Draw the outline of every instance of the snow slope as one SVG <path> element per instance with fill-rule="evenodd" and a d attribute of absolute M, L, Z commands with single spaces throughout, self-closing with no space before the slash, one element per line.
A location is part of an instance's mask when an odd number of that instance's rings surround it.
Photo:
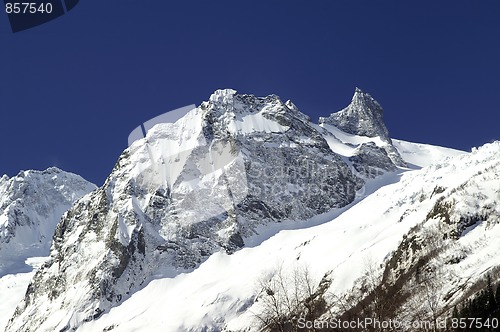
<path fill-rule="evenodd" d="M 484 276 L 485 272 L 500 264 L 500 242 L 496 240 L 500 235 L 499 215 L 500 211 L 500 141 L 484 146 L 470 154 L 456 156 L 423 169 L 402 174 L 401 181 L 384 186 L 329 222 L 305 229 L 284 230 L 255 247 L 243 249 L 231 255 L 224 253 L 215 253 L 196 270 L 175 277 L 154 280 L 126 301 L 97 320 L 83 325 L 78 331 L 94 331 L 112 327 L 114 331 L 189 331 L 254 330 L 256 322 L 254 313 L 259 311 L 259 302 L 255 302 L 259 279 L 277 273 L 278 267 L 291 272 L 295 266 L 308 266 L 316 281 L 330 271 L 332 282 L 330 291 L 339 295 L 352 289 L 357 279 L 361 277 L 370 263 L 387 262 L 391 253 L 397 250 L 404 235 L 417 225 L 430 230 L 440 223 L 432 218 L 428 220 L 427 216 L 441 196 L 458 188 L 477 176 L 488 182 L 477 182 L 477 190 L 485 196 L 479 201 L 479 205 L 490 204 L 492 211 L 496 211 L 490 219 L 478 222 L 475 228 L 469 229 L 456 241 L 451 242 L 446 256 L 465 254 L 461 262 L 445 266 L 444 292 Z M 327 220 L 335 217 L 336 211 L 312 218 Z M 442 194 L 431 196 L 436 186 L 447 188 Z M 474 212 L 469 207 L 462 211 Z M 449 302 L 459 297 L 458 292 Z M 471 196 L 461 196 L 461 201 Z M 467 205 L 474 206 L 474 200 Z"/>
<path fill-rule="evenodd" d="M 426 144 L 414 143 L 396 139 L 392 139 L 393 144 L 400 154 L 410 167 L 424 167 L 438 162 L 444 158 L 442 157 L 454 157 L 465 153 L 466 152 L 454 149 Z"/>
<path fill-rule="evenodd" d="M 362 136 L 346 133 L 337 128 L 327 124 L 320 125 L 327 131 L 324 136 L 330 147 L 334 152 L 346 157 L 352 157 L 357 149 L 360 145 L 372 142 L 379 147 L 385 147 L 390 144 L 395 147 L 410 169 L 414 169 L 424 167 L 438 162 L 444 158 L 458 156 L 467 152 L 454 149 L 427 144 L 416 143 L 395 139 L 391 139 L 390 143 L 378 136 L 372 137 Z"/>
<path fill-rule="evenodd" d="M 9 318 L 12 316 L 17 305 L 22 299 L 26 291 L 26 289 L 31 279 L 34 275 L 36 271 L 49 257 L 30 257 L 24 262 L 32 271 L 21 273 L 11 273 L 0 277 L 0 291 L 2 295 L 0 303 L 0 330 L 3 330 L 7 324 Z"/>

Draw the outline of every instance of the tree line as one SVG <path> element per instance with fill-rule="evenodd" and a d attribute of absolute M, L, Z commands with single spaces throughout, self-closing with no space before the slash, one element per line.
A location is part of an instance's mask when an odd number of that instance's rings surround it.
<path fill-rule="evenodd" d="M 496 292 L 492 283 L 492 279 L 490 275 L 488 275 L 486 285 L 474 296 L 466 300 L 460 305 L 454 307 L 451 320 L 452 330 L 461 332 L 472 331 L 500 331 L 500 285 L 496 286 Z"/>

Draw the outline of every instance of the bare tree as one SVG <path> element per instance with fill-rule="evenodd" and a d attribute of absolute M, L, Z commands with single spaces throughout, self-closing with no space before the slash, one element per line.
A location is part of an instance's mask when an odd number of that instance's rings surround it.
<path fill-rule="evenodd" d="M 257 286 L 258 295 L 256 299 L 258 303 L 258 311 L 254 315 L 260 325 L 261 331 L 269 331 L 292 332 L 299 331 L 298 320 L 302 317 L 306 320 L 313 320 L 328 310 L 323 296 L 330 284 L 329 279 L 325 277 L 318 283 L 312 276 L 308 267 L 295 267 L 292 271 L 286 272 L 282 264 L 275 272 L 260 279 Z"/>

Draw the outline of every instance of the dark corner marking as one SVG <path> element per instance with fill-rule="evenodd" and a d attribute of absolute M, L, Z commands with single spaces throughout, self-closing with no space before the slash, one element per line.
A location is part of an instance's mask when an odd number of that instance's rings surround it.
<path fill-rule="evenodd" d="M 63 15 L 73 9 L 79 2 L 79 0 L 4 0 L 5 5 L 4 9 L 9 19 L 11 28 L 14 33 L 26 30 L 51 21 Z"/>

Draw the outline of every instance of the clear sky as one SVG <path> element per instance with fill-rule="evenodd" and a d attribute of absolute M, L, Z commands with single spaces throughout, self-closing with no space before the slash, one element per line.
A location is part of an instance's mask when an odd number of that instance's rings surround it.
<path fill-rule="evenodd" d="M 100 186 L 126 145 L 129 132 L 146 120 L 172 109 L 206 100 L 218 88 L 229 88 L 261 96 L 273 93 L 291 101 L 314 119 L 339 110 L 348 104 L 356 86 L 371 94 L 385 108 L 385 118 L 391 137 L 467 150 L 500 137 L 500 0 L 442 1 L 318 1 L 274 1 L 81 0 L 78 6 L 64 16 L 42 26 L 14 34 L 10 30 L 6 15 L 0 13 L 0 149 L 0 174 L 16 175 L 21 169 L 42 169 L 54 165 L 79 174 Z"/>

